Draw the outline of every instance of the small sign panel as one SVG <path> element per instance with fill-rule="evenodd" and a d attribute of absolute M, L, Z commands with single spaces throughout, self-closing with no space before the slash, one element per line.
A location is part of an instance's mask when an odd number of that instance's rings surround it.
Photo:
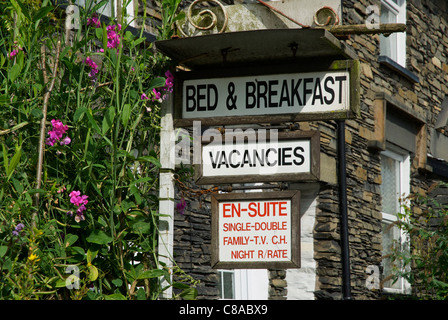
<path fill-rule="evenodd" d="M 233 134 L 230 139 L 228 134 L 220 141 L 215 139 L 210 143 L 202 145 L 202 163 L 196 170 L 196 184 L 239 183 L 270 182 L 279 181 L 310 181 L 319 179 L 320 153 L 319 131 L 297 131 L 295 132 L 279 133 L 266 139 L 266 135 L 259 134 L 254 137 L 255 133 L 251 134 Z"/>
<path fill-rule="evenodd" d="M 300 268 L 300 224 L 299 201 L 300 195 L 299 191 L 282 191 L 280 192 L 248 193 L 242 194 L 222 194 L 212 196 L 212 264 L 217 268 Z"/>

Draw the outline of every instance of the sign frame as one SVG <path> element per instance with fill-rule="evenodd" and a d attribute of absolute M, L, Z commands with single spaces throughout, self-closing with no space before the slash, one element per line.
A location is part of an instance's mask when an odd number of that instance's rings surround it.
<path fill-rule="evenodd" d="M 314 58 L 295 59 L 293 63 L 273 65 L 263 65 L 263 68 L 249 65 L 243 68 L 229 67 L 225 69 L 217 68 L 210 70 L 184 71 L 176 73 L 174 89 L 173 93 L 174 103 L 173 121 L 175 127 L 191 127 L 194 121 L 200 121 L 202 126 L 214 126 L 267 123 L 275 123 L 324 120 L 338 120 L 354 118 L 360 114 L 360 86 L 359 82 L 360 72 L 359 60 L 335 60 L 334 58 L 322 57 L 317 64 Z M 328 112 L 302 113 L 268 114 L 233 116 L 223 116 L 209 117 L 187 118 L 182 117 L 183 90 L 184 82 L 190 80 L 255 76 L 266 76 L 280 74 L 288 74 L 303 73 L 322 72 L 325 71 L 331 72 L 336 71 L 347 71 L 349 74 L 349 106 L 348 110 L 344 110 Z"/>
<path fill-rule="evenodd" d="M 287 190 L 285 191 L 262 192 L 250 193 L 239 193 L 217 194 L 212 194 L 211 199 L 211 207 L 212 211 L 211 228 L 212 237 L 211 244 L 211 265 L 213 269 L 266 269 L 273 268 L 277 269 L 290 268 L 301 268 L 300 230 L 301 226 L 300 221 L 300 190 Z M 281 200 L 286 199 L 291 201 L 291 218 L 290 222 L 291 242 L 290 248 L 291 252 L 291 259 L 288 261 L 250 261 L 246 262 L 242 261 L 235 262 L 219 260 L 219 202 L 261 200 L 261 201 L 272 200 Z"/>
<path fill-rule="evenodd" d="M 309 140 L 310 146 L 310 168 L 309 172 L 284 173 L 270 174 L 262 174 L 264 173 L 250 175 L 246 174 L 240 174 L 221 176 L 203 176 L 203 167 L 204 163 L 202 157 L 204 145 L 210 142 L 210 139 L 202 138 L 200 155 L 201 159 L 200 164 L 195 164 L 194 173 L 195 171 L 195 180 L 197 185 L 222 184 L 243 183 L 270 182 L 299 181 L 316 181 L 320 180 L 320 130 L 313 130 L 311 131 L 301 131 L 279 132 L 278 135 L 278 141 L 299 140 Z M 231 133 L 231 136 L 236 138 L 239 141 L 248 135 L 243 132 Z M 226 136 L 223 135 L 222 143 L 226 144 Z M 259 140 L 259 135 L 257 132 L 256 144 Z M 270 131 L 267 127 L 265 131 Z M 267 136 L 265 140 L 270 140 Z"/>

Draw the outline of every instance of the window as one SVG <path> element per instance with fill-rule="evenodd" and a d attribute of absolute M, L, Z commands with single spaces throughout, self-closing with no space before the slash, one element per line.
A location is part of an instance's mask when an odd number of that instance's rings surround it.
<path fill-rule="evenodd" d="M 218 271 L 219 278 L 218 282 L 219 292 L 220 299 L 234 299 L 234 283 L 235 285 L 234 276 L 234 271 L 232 270 L 222 270 Z"/>
<path fill-rule="evenodd" d="M 401 250 L 406 249 L 407 241 L 399 228 L 394 224 L 398 219 L 398 213 L 401 212 L 401 204 L 403 200 L 410 192 L 410 164 L 409 155 L 404 152 L 399 153 L 387 150 L 381 154 L 382 185 L 381 183 L 382 205 L 382 234 L 383 256 L 386 257 L 382 260 L 383 274 L 383 279 L 388 279 L 393 273 L 391 260 L 387 258 L 392 246 L 400 245 Z M 386 280 L 383 285 L 385 291 L 395 293 L 406 293 L 409 286 L 405 279 L 400 278 L 395 282 L 392 280 Z"/>
<path fill-rule="evenodd" d="M 218 270 L 219 280 L 218 284 L 220 293 L 220 299 L 252 300 L 267 300 L 268 298 L 269 282 L 268 277 L 268 271 L 265 269 L 237 269 L 233 270 Z"/>
<path fill-rule="evenodd" d="M 101 15 L 104 15 L 108 17 L 113 18 L 117 17 L 120 6 L 121 10 L 123 16 L 125 17 L 125 21 L 131 26 L 135 26 L 135 21 L 134 16 L 135 18 L 134 7 L 134 0 L 109 0 L 105 5 L 99 8 L 96 12 Z M 92 8 L 103 0 L 77 0 L 74 2 L 78 5 L 83 7 L 87 9 Z"/>
<path fill-rule="evenodd" d="M 406 67 L 406 35 L 405 31 L 400 33 L 393 33 L 387 36 L 383 35 L 380 35 L 380 56 L 386 56 L 403 67 Z M 406 0 L 382 0 L 381 3 L 381 18 L 380 16 L 381 23 L 406 23 Z"/>

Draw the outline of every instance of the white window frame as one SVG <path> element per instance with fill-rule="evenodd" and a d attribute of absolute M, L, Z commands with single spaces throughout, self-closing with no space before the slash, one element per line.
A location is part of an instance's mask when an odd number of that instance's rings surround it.
<path fill-rule="evenodd" d="M 401 32 L 397 33 L 394 33 L 387 37 L 383 35 L 380 35 L 380 46 L 381 50 L 380 55 L 386 56 L 405 68 L 406 66 L 406 32 Z M 381 0 L 381 4 L 382 8 L 386 8 L 396 16 L 396 20 L 395 23 L 406 23 L 406 0 L 397 0 L 398 4 L 391 0 Z M 384 52 L 384 47 L 391 47 L 394 46 L 396 50 L 396 56 L 391 56 Z M 382 20 L 381 23 L 385 23 Z"/>
<path fill-rule="evenodd" d="M 232 286 L 233 294 L 233 300 L 267 300 L 268 298 L 269 285 L 268 274 L 268 270 L 264 269 L 233 269 L 229 270 L 218 270 L 218 273 L 221 280 L 221 292 L 224 293 L 223 273 L 233 273 L 232 281 L 233 280 Z M 229 299 L 225 299 L 222 297 L 219 298 L 222 300 L 231 300 Z"/>
<path fill-rule="evenodd" d="M 408 152 L 398 148 L 389 147 L 388 150 L 383 151 L 382 155 L 397 161 L 399 167 L 397 174 L 397 188 L 398 192 L 397 197 L 397 213 L 404 213 L 402 206 L 403 203 L 410 193 L 410 156 Z M 409 294 L 411 289 L 409 282 L 402 278 L 398 280 L 401 288 L 383 287 L 383 291 L 387 293 L 402 294 Z M 399 220 L 398 216 L 393 214 L 382 212 L 382 223 L 389 226 Z M 400 241 L 401 248 L 409 249 L 409 240 L 400 228 L 397 240 Z"/>
<path fill-rule="evenodd" d="M 118 1 L 120 1 L 122 4 L 128 2 L 128 0 L 113 0 L 109 0 L 102 10 L 97 11 L 98 14 L 106 16 L 110 18 L 115 18 L 118 5 Z M 135 27 L 136 26 L 135 15 L 135 7 L 134 2 L 137 0 L 130 0 L 126 8 L 122 8 L 122 14 L 126 14 L 125 19 L 126 23 L 130 26 Z M 76 5 L 81 6 L 85 8 L 86 4 L 92 2 L 98 3 L 102 0 L 75 0 Z M 113 7 L 112 5 L 113 2 Z"/>

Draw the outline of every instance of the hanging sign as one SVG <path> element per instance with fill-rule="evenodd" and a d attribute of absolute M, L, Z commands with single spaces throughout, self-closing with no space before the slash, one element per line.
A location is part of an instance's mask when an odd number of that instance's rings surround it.
<path fill-rule="evenodd" d="M 240 194 L 221 194 L 212 196 L 212 264 L 214 268 L 300 268 L 300 218 L 299 205 L 300 191 L 282 191 L 277 192 L 248 193 Z"/>
<path fill-rule="evenodd" d="M 244 132 L 236 130 L 237 133 L 227 134 L 220 140 L 215 138 L 207 144 L 203 144 L 201 153 L 202 159 L 201 164 L 197 166 L 195 171 L 197 184 L 249 183 L 258 182 L 319 180 L 320 150 L 319 131 L 302 131 L 271 133 L 267 138 L 265 129 L 252 130 L 248 129 Z"/>
<path fill-rule="evenodd" d="M 176 126 L 191 125 L 192 121 L 199 120 L 204 124 L 215 125 L 285 121 L 338 119 L 351 117 L 350 115 L 358 112 L 359 102 L 355 97 L 359 94 L 356 88 L 358 76 L 356 70 L 352 70 L 353 61 L 336 61 L 329 70 L 309 72 L 262 74 L 256 74 L 222 77 L 202 77 L 194 73 L 187 72 L 186 78 L 179 81 L 176 103 L 177 107 L 176 116 Z"/>

